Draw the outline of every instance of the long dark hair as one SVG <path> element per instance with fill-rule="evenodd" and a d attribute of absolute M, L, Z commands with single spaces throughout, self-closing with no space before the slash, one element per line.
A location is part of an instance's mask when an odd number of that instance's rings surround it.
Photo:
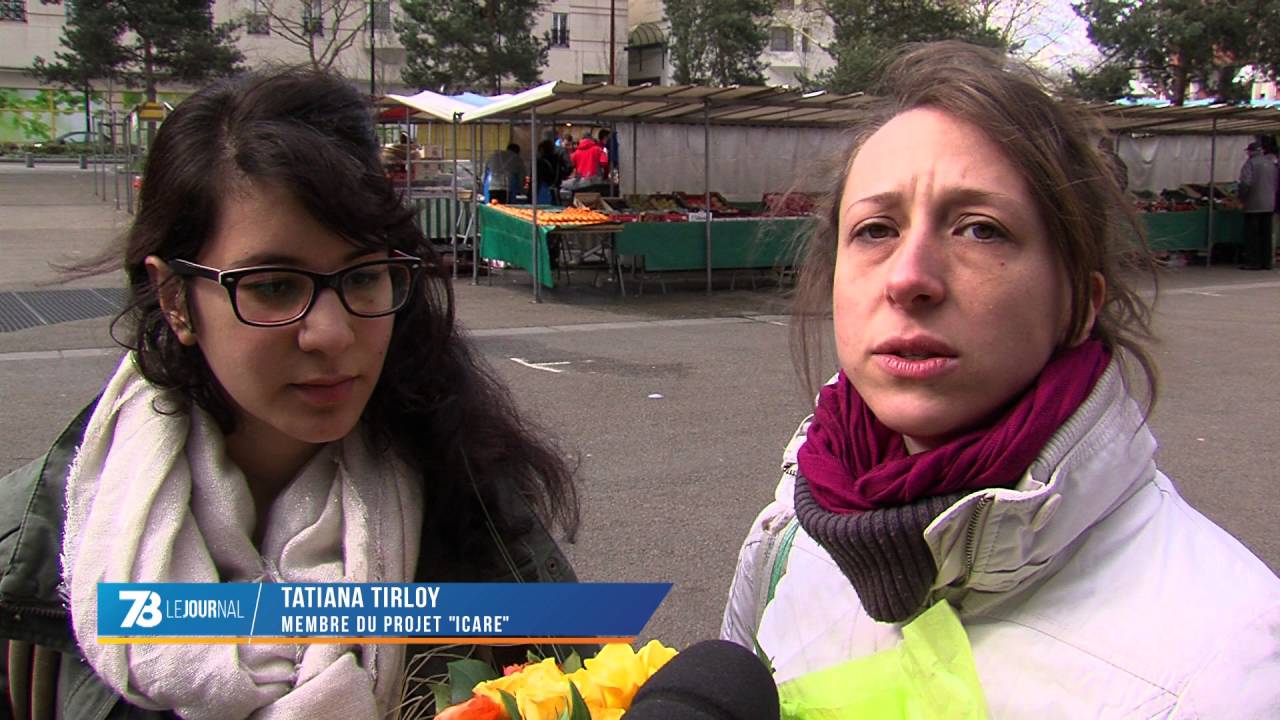
<path fill-rule="evenodd" d="M 830 373 L 822 347 L 832 298 L 841 195 L 857 151 L 878 130 L 896 115 L 918 108 L 933 108 L 980 128 L 1001 147 L 1026 180 L 1048 232 L 1054 254 L 1068 275 L 1071 292 L 1071 315 L 1067 338 L 1077 337 L 1085 329 L 1091 274 L 1100 273 L 1105 281 L 1106 297 L 1091 330 L 1110 350 L 1124 350 L 1144 381 L 1148 411 L 1155 402 L 1158 384 L 1155 362 L 1146 348 L 1153 340 L 1150 304 L 1131 288 L 1121 271 L 1125 267 L 1143 269 L 1155 286 L 1156 277 L 1143 226 L 1119 185 L 1108 161 L 1097 149 L 1095 139 L 1104 133 L 1097 117 L 1078 106 L 1051 98 L 1039 77 L 1029 67 L 991 50 L 955 41 L 903 46 L 886 65 L 878 91 L 880 98 L 869 106 L 866 118 L 851 129 L 850 143 L 840 157 L 818 225 L 805 248 L 793 308 L 793 361 L 808 391 L 815 392 L 816 380 Z"/>
<path fill-rule="evenodd" d="M 334 75 L 292 68 L 251 74 L 210 85 L 181 103 L 160 127 L 147 159 L 136 220 L 124 238 L 123 260 L 132 301 L 118 319 L 129 331 L 122 344 L 136 351 L 144 377 L 159 387 L 174 389 L 214 417 L 226 433 L 236 426 L 230 402 L 198 348 L 181 345 L 165 319 L 143 261 L 149 256 L 191 259 L 214 234 L 222 203 L 251 184 L 284 187 L 321 223 L 358 247 L 401 251 L 423 258 L 425 266 L 408 305 L 397 314 L 382 373 L 361 420 L 375 446 L 394 452 L 424 478 L 423 556 L 418 571 L 442 579 L 494 556 L 485 518 L 491 516 L 500 533 L 516 535 L 538 520 L 575 535 L 580 512 L 571 474 L 559 452 L 520 418 L 508 393 L 455 327 L 453 290 L 438 256 L 413 222 L 413 212 L 384 174 L 369 104 L 350 84 Z M 109 261 L 119 266 L 119 251 Z"/>

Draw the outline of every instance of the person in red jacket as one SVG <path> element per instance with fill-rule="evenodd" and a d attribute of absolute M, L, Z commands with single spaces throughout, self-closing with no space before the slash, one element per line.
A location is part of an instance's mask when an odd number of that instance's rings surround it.
<path fill-rule="evenodd" d="M 600 184 L 604 184 L 608 162 L 608 156 L 602 147 L 588 134 L 578 144 L 577 148 L 570 157 L 575 169 L 574 174 L 576 178 L 580 178 L 578 183 L 579 187 Z"/>

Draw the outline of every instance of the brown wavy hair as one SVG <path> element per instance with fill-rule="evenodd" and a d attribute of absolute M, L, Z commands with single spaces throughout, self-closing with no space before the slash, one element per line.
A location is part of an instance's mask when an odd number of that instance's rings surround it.
<path fill-rule="evenodd" d="M 1126 355 L 1136 361 L 1145 383 L 1147 411 L 1155 404 L 1158 382 L 1155 363 L 1145 346 L 1154 340 L 1151 325 L 1151 306 L 1126 281 L 1121 270 L 1136 268 L 1147 272 L 1154 287 L 1156 274 L 1141 221 L 1118 185 L 1110 163 L 1097 149 L 1097 138 L 1105 134 L 1099 120 L 1079 105 L 1054 99 L 1045 89 L 1046 85 L 1030 68 L 992 50 L 956 41 L 906 45 L 884 67 L 875 102 L 867 104 L 867 116 L 853 128 L 823 203 L 818 226 L 803 250 L 793 307 L 792 340 L 793 361 L 804 385 L 812 395 L 820 379 L 830 373 L 824 349 L 825 322 L 830 316 L 839 220 L 839 201 L 857 151 L 877 131 L 897 115 L 919 108 L 933 108 L 979 128 L 1004 150 L 1030 187 L 1039 215 L 1044 221 L 1053 252 L 1068 276 L 1071 293 L 1070 325 L 1066 337 L 1079 337 L 1087 320 L 1091 274 L 1100 273 L 1106 284 L 1106 297 L 1091 332 L 1124 361 Z"/>
<path fill-rule="evenodd" d="M 423 556 L 418 572 L 435 580 L 468 576 L 461 568 L 493 559 L 492 540 L 483 529 L 491 516 L 502 534 L 514 536 L 538 520 L 574 536 L 580 517 L 572 475 L 561 454 L 518 414 L 507 391 L 455 326 L 454 294 L 443 263 L 413 221 L 413 211 L 385 176 L 369 103 L 345 79 L 300 68 L 253 73 L 211 85 L 184 100 L 160 127 L 146 162 L 137 217 L 123 240 L 124 247 L 100 258 L 101 269 L 124 262 L 131 300 L 112 329 L 127 328 L 121 344 L 136 351 L 144 377 L 159 387 L 173 389 L 210 414 L 228 434 L 236 425 L 229 399 L 197 347 L 182 346 L 166 321 L 144 264 L 147 257 L 192 259 L 215 232 L 220 209 L 230 196 L 262 183 L 286 189 L 322 224 L 360 248 L 403 251 L 425 260 L 408 304 L 397 314 L 382 373 L 362 416 L 362 424 L 375 446 L 396 453 L 423 477 L 426 514 L 423 523 Z"/>

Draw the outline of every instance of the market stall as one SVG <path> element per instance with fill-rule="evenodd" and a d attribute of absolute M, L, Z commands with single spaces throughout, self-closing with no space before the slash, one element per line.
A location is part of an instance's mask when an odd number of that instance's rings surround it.
<path fill-rule="evenodd" d="M 824 130 L 827 146 L 834 146 L 839 132 L 865 111 L 866 96 L 805 92 L 776 87 L 620 86 L 551 82 L 462 115 L 462 123 L 503 118 L 512 121 L 528 120 L 531 137 L 539 137 L 536 129 L 539 119 L 630 126 L 631 147 L 622 149 L 622 158 L 630 157 L 631 186 L 634 190 L 641 142 L 634 129 L 643 123 L 701 127 L 702 189 L 703 207 L 711 206 L 713 155 L 716 149 L 711 140 L 711 127 L 774 127 Z M 701 268 L 705 268 L 707 293 L 712 289 L 712 272 L 722 266 L 718 259 L 726 255 L 715 249 L 718 237 L 731 244 L 747 237 L 757 240 L 774 237 L 776 226 L 756 227 L 749 231 L 717 230 L 717 212 L 691 213 L 679 230 L 634 230 L 625 225 L 617 239 L 619 255 L 628 256 L 622 248 L 640 249 L 645 263 L 651 255 L 660 267 L 666 252 L 672 265 L 693 266 L 690 227 L 701 226 Z M 775 262 L 780 252 L 766 250 L 751 253 L 750 263 Z M 542 279 L 542 252 L 528 252 L 531 274 Z M 746 251 L 730 252 L 726 254 L 731 265 L 743 259 Z M 775 178 L 773 188 L 788 187 L 793 176 Z M 676 250 L 653 243 L 659 235 L 667 238 Z M 539 243 L 535 224 L 531 224 L 528 243 Z M 534 282 L 534 299 L 539 301 L 542 282 Z M 629 172 L 622 173 L 624 187 Z M 682 157 L 697 157 L 687 151 Z"/>
<path fill-rule="evenodd" d="M 1240 244 L 1243 236 L 1243 218 L 1234 195 L 1234 182 L 1244 157 L 1243 148 L 1258 135 L 1280 134 L 1280 111 L 1268 106 L 1232 105 L 1202 101 L 1179 107 L 1152 103 L 1093 104 L 1090 108 L 1101 116 L 1107 128 L 1125 138 L 1116 150 L 1127 166 L 1130 189 L 1142 214 L 1151 248 L 1158 253 L 1203 253 L 1208 261 L 1216 244 Z M 1209 187 L 1214 187 L 1211 201 Z"/>
<path fill-rule="evenodd" d="M 685 198 L 703 198 L 703 207 L 712 206 L 713 188 L 742 186 L 756 192 L 792 187 L 808 191 L 827 189 L 809 186 L 824 175 L 814 169 L 819 159 L 844 146 L 842 133 L 862 118 L 875 98 L 765 87 L 623 86 L 553 82 L 461 111 L 446 107 L 453 132 L 478 123 L 528 124 L 528 138 L 539 139 L 538 123 L 569 121 L 613 128 L 622 141 L 622 184 L 625 193 L 670 193 L 674 189 L 696 190 Z M 779 266 L 795 260 L 794 239 L 814 227 L 814 220 L 763 220 L 713 207 L 710 214 L 686 203 L 686 215 L 675 222 L 657 223 L 621 218 L 621 229 L 608 235 L 614 263 L 649 272 L 704 269 L 709 293 L 714 270 Z M 1158 155 L 1166 166 L 1188 174 L 1189 180 L 1212 183 L 1222 177 L 1224 160 L 1217 155 L 1220 136 L 1280 131 L 1280 114 L 1273 109 L 1226 106 L 1176 108 L 1109 104 L 1091 106 L 1100 114 L 1107 129 L 1125 137 L 1127 147 Z M 1225 204 L 1204 200 L 1186 207 L 1146 207 L 1154 211 L 1143 217 L 1156 250 L 1210 252 L 1214 244 L 1234 241 L 1240 221 Z M 529 223 L 493 227 L 490 242 L 481 237 L 496 216 L 476 210 L 472 203 L 473 222 L 466 236 L 499 255 L 480 252 L 481 259 L 499 260 L 528 270 L 540 280 L 532 285 L 536 302 L 542 287 L 554 287 L 547 244 L 561 230 L 542 231 L 533 206 Z M 1199 161 L 1169 159 L 1167 151 L 1143 149 L 1153 144 L 1149 136 L 1184 136 L 1200 133 L 1208 136 L 1207 178 L 1200 177 Z M 423 94 L 395 102 L 439 110 L 437 96 Z M 521 233 L 528 248 L 516 254 L 513 244 Z M 530 163 L 532 187 L 537 185 L 537 163 Z M 701 165 L 701 188 L 696 188 L 696 163 Z"/>
<path fill-rule="evenodd" d="M 560 284 L 561 271 L 572 269 L 596 269 L 599 265 L 580 263 L 568 248 L 580 236 L 597 243 L 605 267 L 613 277 L 621 277 L 624 272 L 641 273 L 705 270 L 708 262 L 704 252 L 705 222 L 677 211 L 641 212 L 632 207 L 625 212 L 603 213 L 575 222 L 562 222 L 564 211 L 548 206 L 541 206 L 535 231 L 531 208 L 527 206 L 482 205 L 480 209 L 481 235 L 480 256 L 524 269 L 538 267 L 537 282 L 548 289 Z M 814 229 L 814 218 L 806 216 L 791 217 L 763 214 L 742 216 L 713 218 L 710 222 L 712 242 L 711 266 L 713 270 L 782 270 L 794 266 L 801 239 Z M 536 263 L 530 248 L 529 236 L 536 231 Z"/>
<path fill-rule="evenodd" d="M 477 226 L 474 196 L 485 145 L 496 147 L 506 143 L 505 127 L 495 124 L 475 124 L 465 129 L 460 128 L 460 119 L 464 113 L 502 100 L 506 95 L 487 97 L 469 93 L 449 96 L 427 90 L 410 96 L 393 94 L 384 95 L 377 103 L 380 123 L 397 126 L 402 141 L 384 146 L 384 163 L 392 180 L 403 185 L 405 196 L 414 208 L 417 224 L 427 238 L 452 257 L 469 254 L 474 246 Z M 425 131 L 425 140 L 420 143 L 420 129 Z M 452 262 L 455 278 L 459 263 Z"/>
<path fill-rule="evenodd" d="M 536 284 L 549 288 L 556 287 L 551 250 L 553 237 L 563 238 L 575 235 L 600 235 L 606 237 L 606 269 L 612 274 L 618 274 L 617 254 L 611 237 L 624 229 L 621 224 L 609 222 L 608 217 L 591 211 L 590 215 L 548 206 L 540 207 L 536 224 L 533 215 L 533 207 L 525 206 L 481 205 L 478 211 L 483 231 L 480 237 L 480 256 L 526 269 L 537 268 L 535 275 Z M 536 242 L 529 243 L 530 234 L 536 235 Z"/>
<path fill-rule="evenodd" d="M 1211 245 L 1224 244 L 1239 244 L 1243 233 L 1243 213 L 1238 210 L 1217 210 L 1211 244 L 1208 233 L 1209 208 L 1205 207 L 1187 211 L 1146 213 L 1142 215 L 1150 247 L 1154 252 L 1210 252 Z"/>

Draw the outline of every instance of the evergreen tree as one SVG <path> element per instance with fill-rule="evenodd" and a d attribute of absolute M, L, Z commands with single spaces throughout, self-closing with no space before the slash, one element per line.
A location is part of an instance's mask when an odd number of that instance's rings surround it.
<path fill-rule="evenodd" d="M 888 54 L 904 43 L 957 39 L 1007 50 L 1000 32 L 985 26 L 976 4 L 941 0 L 827 0 L 826 9 L 833 22 L 834 40 L 828 49 L 836 63 L 833 69 L 819 76 L 819 83 L 829 89 L 838 92 L 855 92 L 868 90 Z"/>
<path fill-rule="evenodd" d="M 768 23 L 774 8 L 774 0 L 664 0 L 666 16 L 670 25 L 670 47 L 674 81 L 685 84 L 742 85 L 763 84 L 765 66 L 760 57 L 768 42 Z"/>
<path fill-rule="evenodd" d="M 1088 101 L 1109 102 L 1129 96 L 1132 72 L 1125 64 L 1112 62 L 1102 64 L 1092 70 L 1070 69 L 1067 83 L 1063 89 L 1066 94 Z"/>
<path fill-rule="evenodd" d="M 31 72 L 50 81 L 85 89 L 95 79 L 115 78 L 127 87 L 138 87 L 144 90 L 149 101 L 155 101 L 159 84 L 168 81 L 196 84 L 235 72 L 244 57 L 235 46 L 236 23 L 214 25 L 212 15 L 213 0 L 79 0 L 62 32 L 61 44 L 65 51 L 55 53 L 54 63 L 37 57 Z"/>
<path fill-rule="evenodd" d="M 1205 2 L 1201 0 L 1086 0 L 1073 6 L 1077 14 L 1087 22 L 1089 36 L 1111 62 L 1120 64 L 1137 73 L 1180 106 L 1186 99 L 1192 82 L 1197 83 L 1222 100 L 1238 99 L 1246 94 L 1234 79 L 1241 67 L 1260 59 L 1262 45 L 1272 33 L 1265 30 L 1260 32 L 1259 17 L 1251 17 L 1248 3 L 1226 2 Z M 1276 3 L 1258 3 L 1259 7 Z"/>
<path fill-rule="evenodd" d="M 74 6 L 74 10 L 68 7 L 68 19 L 62 35 L 62 49 L 55 51 L 53 63 L 37 56 L 31 68 L 31 74 L 42 82 L 74 89 L 83 93 L 86 128 L 91 128 L 91 102 L 94 81 L 105 81 L 115 77 L 117 68 L 124 62 L 123 54 L 116 41 L 119 34 L 114 15 L 102 0 L 83 0 Z"/>
<path fill-rule="evenodd" d="M 396 27 L 408 59 L 401 76 L 407 84 L 420 88 L 449 92 L 467 90 L 500 91 L 505 77 L 521 86 L 538 82 L 541 68 L 546 65 L 549 39 L 532 34 L 535 20 L 542 6 L 541 0 L 402 0 L 403 19 L 397 20 Z"/>

